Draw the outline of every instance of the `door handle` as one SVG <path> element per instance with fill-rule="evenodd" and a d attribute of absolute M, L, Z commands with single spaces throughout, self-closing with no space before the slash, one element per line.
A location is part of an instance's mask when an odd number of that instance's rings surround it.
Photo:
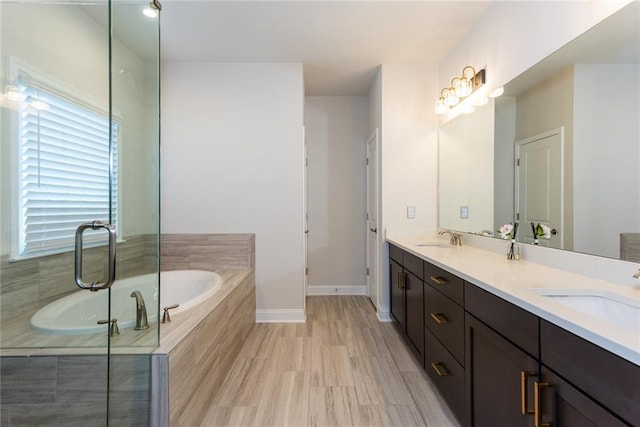
<path fill-rule="evenodd" d="M 111 287 L 115 281 L 116 269 L 116 231 L 114 226 L 100 221 L 92 221 L 94 222 L 81 224 L 76 230 L 75 235 L 75 281 L 78 287 L 92 291 L 97 291 L 103 289 L 107 289 Z M 107 230 L 108 234 L 108 277 L 106 282 L 94 282 L 88 283 L 83 282 L 82 277 L 83 236 L 85 229 L 90 229 L 94 230 L 103 229 Z"/>
<path fill-rule="evenodd" d="M 557 230 L 554 228 L 552 229 L 551 229 L 550 233 L 555 236 L 557 234 Z"/>
<path fill-rule="evenodd" d="M 304 231 L 304 234 L 309 234 L 309 230 L 308 229 Z"/>

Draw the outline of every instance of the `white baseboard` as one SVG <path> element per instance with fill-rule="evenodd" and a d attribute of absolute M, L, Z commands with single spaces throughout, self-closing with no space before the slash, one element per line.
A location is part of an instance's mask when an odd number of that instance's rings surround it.
<path fill-rule="evenodd" d="M 256 309 L 256 323 L 304 323 L 306 320 L 305 309 Z"/>
<path fill-rule="evenodd" d="M 382 322 L 391 322 L 392 320 L 389 312 L 377 312 L 377 316 L 379 321 Z"/>
<path fill-rule="evenodd" d="M 366 295 L 367 289 L 365 285 L 359 285 L 355 286 L 307 286 L 307 295 L 311 296 L 336 295 Z"/>

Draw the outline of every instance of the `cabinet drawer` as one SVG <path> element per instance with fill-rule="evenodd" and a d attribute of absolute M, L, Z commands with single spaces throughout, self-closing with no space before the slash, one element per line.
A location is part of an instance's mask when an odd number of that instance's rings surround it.
<path fill-rule="evenodd" d="M 425 326 L 425 370 L 447 402 L 452 412 L 459 419 L 463 418 L 465 404 L 464 397 L 464 369 Z"/>
<path fill-rule="evenodd" d="M 389 244 L 389 257 L 395 261 L 402 265 L 403 261 L 402 258 L 403 250 L 392 244 Z"/>
<path fill-rule="evenodd" d="M 470 283 L 465 283 L 465 309 L 473 315 L 537 359 L 539 358 L 539 321 L 538 317 Z"/>
<path fill-rule="evenodd" d="M 439 291 L 443 293 L 460 305 L 464 305 L 463 292 L 463 280 L 452 274 L 440 268 L 425 261 L 424 264 L 424 281 L 433 286 Z"/>
<path fill-rule="evenodd" d="M 403 267 L 408 271 L 412 273 L 421 280 L 424 280 L 423 263 L 422 259 L 408 252 L 404 252 L 403 257 Z"/>
<path fill-rule="evenodd" d="M 624 423 L 598 404 L 548 369 L 543 366 L 541 370 L 541 382 L 549 384 L 551 389 L 544 387 L 540 392 L 540 403 L 541 421 L 556 426 L 591 426 L 624 427 Z"/>
<path fill-rule="evenodd" d="M 428 285 L 424 288 L 425 294 L 425 324 L 433 335 L 445 346 L 461 365 L 464 365 L 464 312 L 463 308 L 447 297 Z"/>
<path fill-rule="evenodd" d="M 631 424 L 636 423 L 640 420 L 640 367 L 542 319 L 541 321 L 541 362 L 588 395 Z"/>

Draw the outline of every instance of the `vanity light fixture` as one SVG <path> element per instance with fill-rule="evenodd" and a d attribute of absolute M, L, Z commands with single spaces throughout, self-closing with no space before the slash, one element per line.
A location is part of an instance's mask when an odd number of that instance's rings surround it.
<path fill-rule="evenodd" d="M 442 114 L 447 113 L 449 109 L 455 106 L 470 95 L 485 83 L 485 70 L 483 69 L 477 72 L 472 66 L 464 66 L 461 77 L 454 77 L 451 81 L 451 86 L 441 90 L 441 94 L 439 98 L 436 102 L 436 114 Z"/>

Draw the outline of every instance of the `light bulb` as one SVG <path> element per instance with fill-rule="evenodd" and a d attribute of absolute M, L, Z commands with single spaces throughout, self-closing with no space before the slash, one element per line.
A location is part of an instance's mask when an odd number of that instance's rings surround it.
<path fill-rule="evenodd" d="M 456 81 L 455 90 L 458 95 L 462 98 L 469 96 L 473 91 L 472 88 L 472 84 L 470 80 L 463 76 L 463 77 L 459 79 Z"/>
<path fill-rule="evenodd" d="M 436 103 L 436 105 L 435 110 L 437 114 L 442 114 L 446 113 L 449 109 L 445 102 L 445 99 L 441 96 Z"/>
<path fill-rule="evenodd" d="M 449 88 L 445 95 L 445 102 L 447 106 L 451 107 L 455 105 L 459 102 L 459 98 L 456 93 L 454 88 L 452 87 L 450 88 Z"/>
<path fill-rule="evenodd" d="M 158 12 L 157 10 L 150 7 L 146 7 L 148 8 L 143 9 L 142 13 L 146 16 L 150 18 L 157 18 L 158 14 Z"/>
<path fill-rule="evenodd" d="M 493 98 L 501 96 L 504 92 L 504 87 L 499 87 L 497 88 L 488 95 Z"/>

